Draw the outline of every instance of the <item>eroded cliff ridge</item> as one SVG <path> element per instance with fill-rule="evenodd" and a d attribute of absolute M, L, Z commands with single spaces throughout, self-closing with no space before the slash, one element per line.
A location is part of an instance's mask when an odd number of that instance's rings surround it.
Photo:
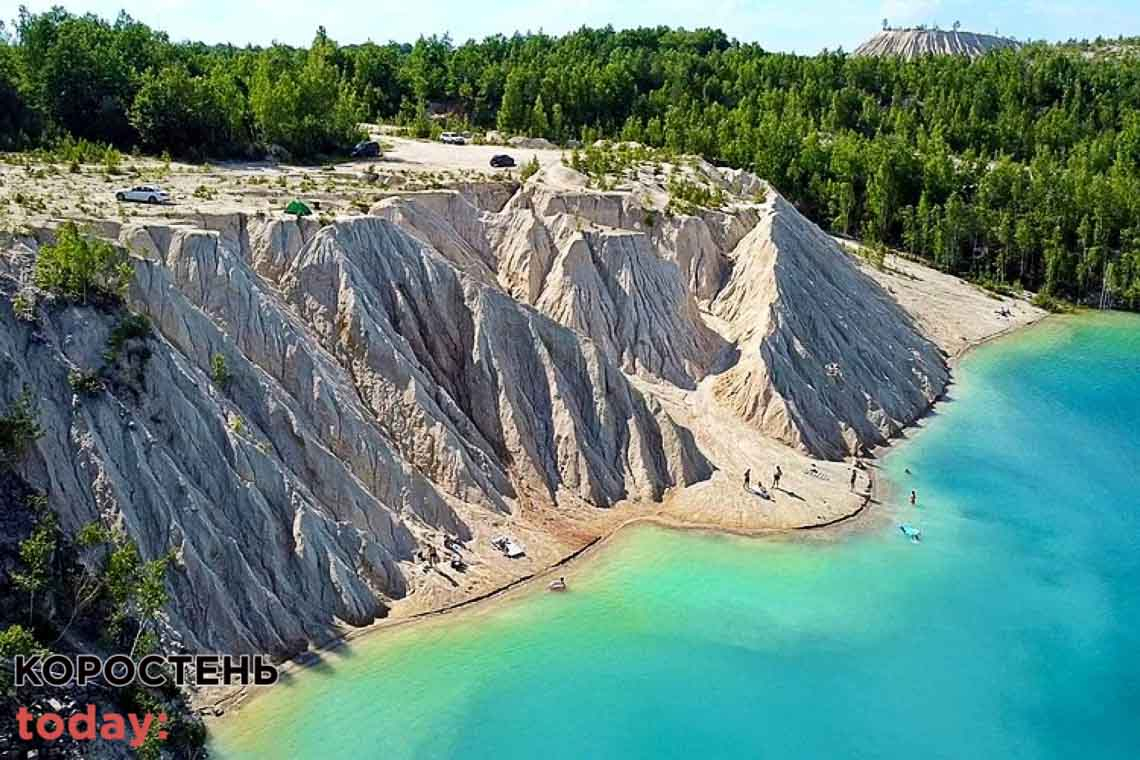
<path fill-rule="evenodd" d="M 601 190 L 594 179 L 565 165 L 544 168 L 509 197 L 476 185 L 380 198 L 366 214 L 320 220 L 247 213 L 179 214 L 143 223 L 106 222 L 91 231 L 129 250 L 134 274 L 125 306 L 150 320 L 151 335 L 131 338 L 109 360 L 104 351 L 124 312 L 37 296 L 32 319 L 17 317 L 12 300 L 29 289 L 28 270 L 51 228 L 8 241 L 0 265 L 0 402 L 33 388 L 45 434 L 19 468 L 27 482 L 46 492 L 67 533 L 97 518 L 121 527 L 149 558 L 174 549 L 167 636 L 194 650 L 295 653 L 347 626 L 367 625 L 426 581 L 416 554 L 447 536 L 470 543 L 470 560 L 500 572 L 486 545 L 502 529 L 557 534 L 569 514 L 624 502 L 649 503 L 709 478 L 719 465 L 667 408 L 681 397 L 710 398 L 738 424 L 815 457 L 836 459 L 885 441 L 927 409 L 949 380 L 943 355 L 901 306 L 840 247 L 758 178 L 693 161 L 680 166 L 634 165 Z M 104 383 L 93 393 L 77 393 L 68 376 L 99 371 Z"/>

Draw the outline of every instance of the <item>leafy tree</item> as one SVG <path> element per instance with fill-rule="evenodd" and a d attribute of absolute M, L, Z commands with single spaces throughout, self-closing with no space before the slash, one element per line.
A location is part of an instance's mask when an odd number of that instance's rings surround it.
<path fill-rule="evenodd" d="M 539 171 L 540 165 L 536 155 L 532 155 L 532 159 L 523 165 L 520 171 L 520 180 L 524 182 Z"/>
<path fill-rule="evenodd" d="M 192 76 L 183 64 L 175 64 L 145 74 L 130 110 L 130 121 L 138 133 L 143 146 L 154 151 L 167 150 L 176 155 L 195 157 L 225 154 L 240 141 L 241 114 L 227 113 L 226 82 L 221 76 L 217 80 L 202 76 Z"/>
<path fill-rule="evenodd" d="M 547 137 L 550 131 L 550 126 L 542 99 L 541 95 L 539 95 L 532 110 L 531 121 L 531 134 L 538 137 Z"/>
<path fill-rule="evenodd" d="M 86 304 L 91 296 L 96 295 L 112 298 L 123 298 L 134 274 L 126 255 L 107 242 L 82 235 L 74 223 L 69 222 L 59 227 L 55 243 L 42 246 L 35 261 L 33 276 L 37 287 L 64 298 Z"/>
<path fill-rule="evenodd" d="M 33 443 L 45 433 L 38 421 L 38 417 L 30 389 L 25 387 L 3 416 L 0 416 L 0 466 L 9 466 L 19 461 L 30 448 Z"/>
<path fill-rule="evenodd" d="M 11 573 L 14 586 L 29 593 L 28 621 L 30 626 L 33 622 L 36 593 L 45 588 L 52 576 L 52 565 L 57 547 L 57 521 L 53 512 L 47 512 L 41 515 L 31 535 L 19 544 L 19 555 L 24 569 Z"/>
<path fill-rule="evenodd" d="M 252 111 L 259 134 L 267 142 L 281 145 L 297 157 L 309 158 L 342 150 L 365 137 L 357 125 L 364 113 L 356 94 L 334 65 L 335 45 L 320 35 L 301 61 L 288 49 L 278 46 L 259 58 L 252 82 L 250 97 Z"/>
<path fill-rule="evenodd" d="M 502 103 L 499 109 L 496 122 L 498 129 L 506 133 L 512 133 L 524 131 L 527 121 L 526 106 L 524 94 L 524 74 L 518 70 L 514 70 L 507 78 Z"/>

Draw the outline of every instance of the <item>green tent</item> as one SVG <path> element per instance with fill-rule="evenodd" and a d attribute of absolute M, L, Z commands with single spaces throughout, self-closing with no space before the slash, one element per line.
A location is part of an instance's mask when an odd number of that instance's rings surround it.
<path fill-rule="evenodd" d="M 298 217 L 303 216 L 308 216 L 312 214 L 311 209 L 303 202 L 295 199 L 289 203 L 285 209 L 286 213 L 298 215 Z"/>

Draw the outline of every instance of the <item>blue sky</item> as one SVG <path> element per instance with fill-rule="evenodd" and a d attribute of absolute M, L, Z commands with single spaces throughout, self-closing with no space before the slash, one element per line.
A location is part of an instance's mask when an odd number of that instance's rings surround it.
<path fill-rule="evenodd" d="M 761 43 L 766 49 L 813 53 L 825 48 L 850 50 L 878 29 L 884 16 L 894 25 L 925 23 L 948 27 L 959 19 L 964 29 L 1035 39 L 1056 39 L 1140 34 L 1140 15 L 1133 0 L 845 0 L 581 0 L 343 0 L 56 0 L 22 0 L 32 11 L 60 4 L 74 12 L 95 12 L 112 18 L 121 7 L 136 18 L 168 32 L 172 38 L 222 42 L 267 44 L 275 40 L 293 44 L 308 44 L 317 26 L 323 24 L 337 42 L 412 41 L 422 34 L 450 32 L 456 42 L 489 34 L 542 29 L 549 33 L 562 33 L 584 25 L 625 27 L 660 24 L 689 27 L 712 26 L 724 29 L 731 37 Z M 0 19 L 15 17 L 20 1 L 0 0 Z"/>

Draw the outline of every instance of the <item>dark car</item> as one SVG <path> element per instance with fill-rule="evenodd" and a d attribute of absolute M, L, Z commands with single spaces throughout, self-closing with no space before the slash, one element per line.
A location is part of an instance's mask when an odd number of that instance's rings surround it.
<path fill-rule="evenodd" d="M 504 154 L 493 155 L 490 161 L 490 166 L 494 168 L 510 168 L 516 166 L 516 162 L 511 156 Z"/>
<path fill-rule="evenodd" d="M 380 144 L 375 141 L 364 141 L 355 145 L 350 155 L 355 158 L 370 158 L 379 157 L 381 153 Z"/>

